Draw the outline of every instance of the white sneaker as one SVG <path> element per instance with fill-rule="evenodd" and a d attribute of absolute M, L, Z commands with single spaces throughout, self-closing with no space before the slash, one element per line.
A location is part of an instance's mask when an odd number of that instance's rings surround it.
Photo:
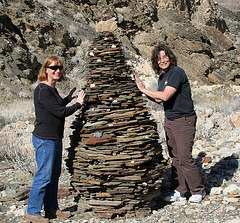
<path fill-rule="evenodd" d="M 180 192 L 179 192 L 176 190 L 174 190 L 174 191 L 171 195 L 164 197 L 163 201 L 168 202 L 173 202 L 182 200 L 186 200 L 186 198 L 185 197 L 181 197 Z"/>
<path fill-rule="evenodd" d="M 206 195 L 206 194 L 205 190 L 202 195 L 193 195 L 189 198 L 189 202 L 198 203 L 202 201 Z"/>

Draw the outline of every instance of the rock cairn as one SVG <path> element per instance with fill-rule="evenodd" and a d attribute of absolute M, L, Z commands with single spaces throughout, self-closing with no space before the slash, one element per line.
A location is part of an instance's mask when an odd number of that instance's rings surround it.
<path fill-rule="evenodd" d="M 111 218 L 117 215 L 123 216 L 136 214 L 136 211 L 144 211 L 145 214 L 150 211 L 151 199 L 157 195 L 160 191 L 161 177 L 164 167 L 161 148 L 157 141 L 158 137 L 157 127 L 149 112 L 145 105 L 146 99 L 137 88 L 135 82 L 131 77 L 131 71 L 125 62 L 120 42 L 110 33 L 103 33 L 95 39 L 89 53 L 88 61 L 89 61 L 86 90 L 87 96 L 87 101 L 85 107 L 77 116 L 72 127 L 74 130 L 71 136 L 71 148 L 69 148 L 69 157 L 67 165 L 71 174 L 71 184 L 78 196 L 79 210 L 85 211 L 87 210 L 92 211 L 100 217 Z"/>

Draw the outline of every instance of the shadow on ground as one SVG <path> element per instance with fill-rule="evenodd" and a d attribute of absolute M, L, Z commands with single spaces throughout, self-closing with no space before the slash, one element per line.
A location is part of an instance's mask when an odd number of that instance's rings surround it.
<path fill-rule="evenodd" d="M 229 156 L 222 159 L 217 163 L 209 168 L 203 168 L 202 165 L 204 161 L 204 157 L 206 157 L 206 153 L 200 153 L 196 159 L 195 160 L 203 179 L 203 182 L 205 186 L 206 193 L 209 194 L 211 190 L 211 188 L 216 187 L 221 187 L 221 186 L 225 181 L 229 181 L 233 177 L 235 172 L 239 165 L 238 161 L 236 156 L 234 155 Z M 161 195 L 158 196 L 153 199 L 152 203 L 154 204 L 152 208 L 152 210 L 156 210 L 160 209 L 169 204 L 163 201 L 163 198 L 168 195 L 174 190 L 171 186 L 171 167 L 166 169 L 165 170 L 165 171 L 163 183 L 161 189 Z M 190 197 L 190 193 L 186 195 Z"/>

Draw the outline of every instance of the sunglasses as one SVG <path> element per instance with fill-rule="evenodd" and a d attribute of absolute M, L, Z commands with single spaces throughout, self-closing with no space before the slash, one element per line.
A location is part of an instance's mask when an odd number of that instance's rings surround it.
<path fill-rule="evenodd" d="M 52 70 L 59 70 L 57 69 L 62 70 L 63 70 L 63 66 L 47 66 L 47 68 L 50 68 Z"/>

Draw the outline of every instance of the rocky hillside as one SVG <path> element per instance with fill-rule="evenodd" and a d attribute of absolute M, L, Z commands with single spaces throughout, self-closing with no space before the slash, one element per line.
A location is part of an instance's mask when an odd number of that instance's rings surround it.
<path fill-rule="evenodd" d="M 218 4 L 234 12 L 239 15 L 240 15 L 240 1 L 238 0 L 215 0 Z"/>
<path fill-rule="evenodd" d="M 155 0 L 151 1 L 143 0 L 136 1 L 118 0 L 101 1 L 91 0 L 84 1 L 74 0 L 63 1 L 59 0 L 0 0 L 0 28 L 1 32 L 0 41 L 0 102 L 8 102 L 17 97 L 28 98 L 32 96 L 32 84 L 36 81 L 37 73 L 44 58 L 48 55 L 54 54 L 63 58 L 68 82 L 61 88 L 67 91 L 75 84 L 78 88 L 84 85 L 82 81 L 87 63 L 85 59 L 86 53 L 93 39 L 97 36 L 96 25 L 104 12 L 108 11 L 116 18 L 118 27 L 114 34 L 120 39 L 127 59 L 135 67 L 136 72 L 147 63 L 148 64 L 151 52 L 155 45 L 161 42 L 165 43 L 173 49 L 179 59 L 179 63 L 187 72 L 191 81 L 197 81 L 201 84 L 221 83 L 240 84 L 239 64 L 240 60 L 239 53 L 240 46 L 239 35 L 239 18 L 229 16 L 225 18 L 214 1 L 200 1 L 188 0 L 182 3 L 177 0 Z M 142 69 L 143 75 L 151 75 L 152 69 Z"/>

